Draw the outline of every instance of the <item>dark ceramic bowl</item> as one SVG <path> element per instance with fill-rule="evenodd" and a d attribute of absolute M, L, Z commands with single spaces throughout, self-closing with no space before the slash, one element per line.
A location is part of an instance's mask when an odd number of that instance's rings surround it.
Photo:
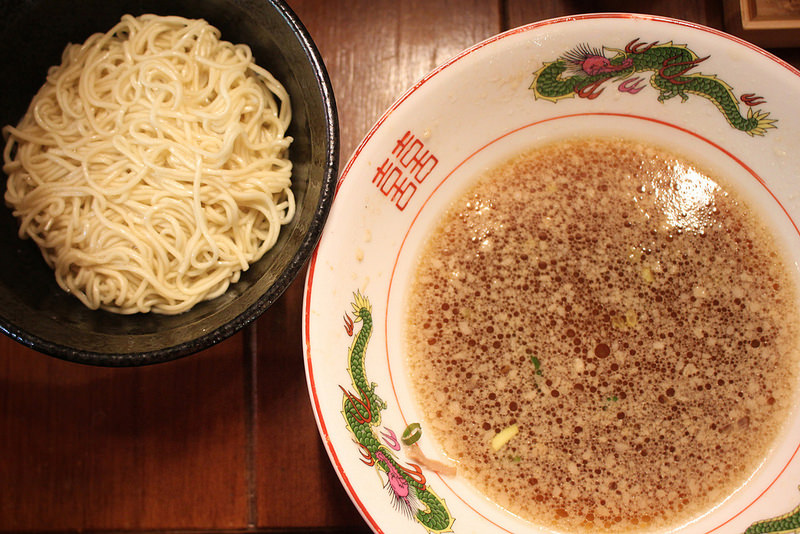
<path fill-rule="evenodd" d="M 294 165 L 293 187 L 298 209 L 293 221 L 284 227 L 274 248 L 242 274 L 241 280 L 220 297 L 200 304 L 183 314 L 172 316 L 141 314 L 126 316 L 91 310 L 59 288 L 52 273 L 31 241 L 17 238 L 17 222 L 6 207 L 0 204 L 0 330 L 26 346 L 62 359 L 89 364 L 112 366 L 131 366 L 162 362 L 194 353 L 228 337 L 258 317 L 284 292 L 303 266 L 317 242 L 332 201 L 338 166 L 338 125 L 333 92 L 322 59 L 304 26 L 282 0 L 34 0 L 23 2 L 0 0 L 0 62 L 2 105 L 0 109 L 0 125 L 17 124 L 35 93 L 43 83 L 49 66 L 60 63 L 61 52 L 69 42 L 83 42 L 91 33 L 108 31 L 125 13 L 137 14 L 152 13 L 204 19 L 221 30 L 223 40 L 250 45 L 257 63 L 273 73 L 284 85 L 292 98 L 293 118 L 288 134 L 295 138 L 289 153 Z M 0 176 L 0 196 L 5 192 L 6 176 Z"/>

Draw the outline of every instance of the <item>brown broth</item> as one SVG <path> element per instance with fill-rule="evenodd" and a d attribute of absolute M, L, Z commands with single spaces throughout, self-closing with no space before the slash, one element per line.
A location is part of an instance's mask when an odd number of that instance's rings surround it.
<path fill-rule="evenodd" d="M 740 486 L 766 455 L 788 414 L 797 377 L 798 352 L 797 301 L 793 278 L 768 231 L 734 192 L 659 148 L 632 142 L 591 138 L 568 141 L 535 150 L 482 177 L 444 216 L 421 254 L 408 304 L 409 372 L 430 433 L 458 463 L 459 474 L 500 505 L 535 523 L 572 532 L 626 532 L 675 525 L 704 513 Z M 497 452 L 489 446 L 492 436 L 515 423 L 520 433 Z"/>

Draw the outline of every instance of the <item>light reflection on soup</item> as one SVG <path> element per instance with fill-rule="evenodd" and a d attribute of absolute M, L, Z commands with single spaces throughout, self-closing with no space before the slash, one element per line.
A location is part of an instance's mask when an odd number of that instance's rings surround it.
<path fill-rule="evenodd" d="M 735 193 L 659 148 L 627 141 L 592 138 L 564 142 L 533 151 L 482 177 L 441 220 L 420 258 L 408 303 L 408 338 L 410 375 L 430 432 L 458 464 L 459 473 L 501 506 L 534 522 L 570 532 L 633 531 L 675 525 L 701 514 L 735 490 L 754 470 L 767 453 L 788 412 L 797 378 L 798 348 L 796 294 L 793 279 L 768 232 Z M 495 434 L 516 423 L 520 432 L 496 452 L 489 445 Z"/>

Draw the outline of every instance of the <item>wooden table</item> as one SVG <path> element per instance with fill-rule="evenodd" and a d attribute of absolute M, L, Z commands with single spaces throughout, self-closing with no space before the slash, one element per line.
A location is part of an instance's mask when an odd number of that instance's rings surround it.
<path fill-rule="evenodd" d="M 107 369 L 71 364 L 31 351 L 4 337 L 0 338 L 0 531 L 293 531 L 367 531 L 366 526 L 338 482 L 319 438 L 306 388 L 301 342 L 302 274 L 270 310 L 244 331 L 202 353 L 170 363 L 143 368 Z M 418 78 L 462 49 L 503 30 L 542 19 L 583 12 L 644 10 L 724 29 L 722 0 L 654 0 L 648 8 L 635 1 L 608 2 L 575 0 L 289 0 L 316 41 L 328 67 L 338 101 L 341 127 L 342 166 L 379 115 Z M 774 51 L 796 66 L 800 65 L 800 49 L 783 49 Z"/>

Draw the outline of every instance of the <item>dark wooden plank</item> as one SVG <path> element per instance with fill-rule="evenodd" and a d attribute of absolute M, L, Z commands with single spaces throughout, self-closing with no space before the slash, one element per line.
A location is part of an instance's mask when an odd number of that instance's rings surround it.
<path fill-rule="evenodd" d="M 58 362 L 0 337 L 0 531 L 65 530 L 115 530 L 146 531 L 291 527 L 297 529 L 332 526 L 342 532 L 365 527 L 340 485 L 319 438 L 306 391 L 301 344 L 301 310 L 303 274 L 250 331 L 254 361 L 244 357 L 247 335 L 239 335 L 203 353 L 175 362 L 142 369 L 99 369 Z M 596 11 L 637 11 L 681 18 L 722 28 L 721 2 L 678 0 L 651 3 L 548 0 L 533 2 L 523 0 L 422 2 L 289 0 L 316 40 L 329 69 L 339 105 L 342 139 L 342 166 L 380 114 L 422 75 L 460 50 L 503 29 L 557 16 Z M 798 49 L 773 51 L 796 66 L 800 65 Z"/>
<path fill-rule="evenodd" d="M 430 70 L 465 48 L 500 31 L 500 10 L 496 2 L 450 0 L 438 2 L 380 0 L 332 1 L 290 0 L 290 4 L 307 27 L 318 46 L 329 70 L 337 100 L 341 127 L 342 168 L 360 141 L 388 106 Z M 318 434 L 306 388 L 301 342 L 302 280 L 298 279 L 283 298 L 257 322 L 257 367 L 256 456 L 257 527 L 300 527 L 329 526 L 364 529 L 364 523 L 349 500 L 331 466 Z"/>
<path fill-rule="evenodd" d="M 791 65 L 800 70 L 800 48 L 781 48 L 779 49 L 770 49 L 769 51 L 782 59 Z"/>
<path fill-rule="evenodd" d="M 356 527 L 362 524 L 359 514 L 351 504 L 329 461 L 318 432 L 306 387 L 301 341 L 301 323 L 303 279 L 298 278 L 281 300 L 268 310 L 257 323 L 258 356 L 256 362 L 258 380 L 257 385 L 255 448 L 255 494 L 257 498 L 256 517 L 252 519 L 260 527 L 312 527 L 321 526 Z"/>
<path fill-rule="evenodd" d="M 308 28 L 320 49 L 331 76 L 338 104 L 342 139 L 342 165 L 348 159 L 359 142 L 388 106 L 416 81 L 437 65 L 442 63 L 465 48 L 498 32 L 500 28 L 500 2 L 480 0 L 442 0 L 434 2 L 419 0 L 398 1 L 394 0 L 317 1 L 313 0 L 289 0 L 290 4 Z"/>
<path fill-rule="evenodd" d="M 5 337 L 0 337 L 0 531 L 15 532 L 28 530 L 155 529 L 211 527 L 238 528 L 246 526 L 247 496 L 245 480 L 245 405 L 243 391 L 243 335 L 238 335 L 206 351 L 177 361 L 143 368 L 123 369 L 96 368 L 63 362 L 25 348 Z"/>

